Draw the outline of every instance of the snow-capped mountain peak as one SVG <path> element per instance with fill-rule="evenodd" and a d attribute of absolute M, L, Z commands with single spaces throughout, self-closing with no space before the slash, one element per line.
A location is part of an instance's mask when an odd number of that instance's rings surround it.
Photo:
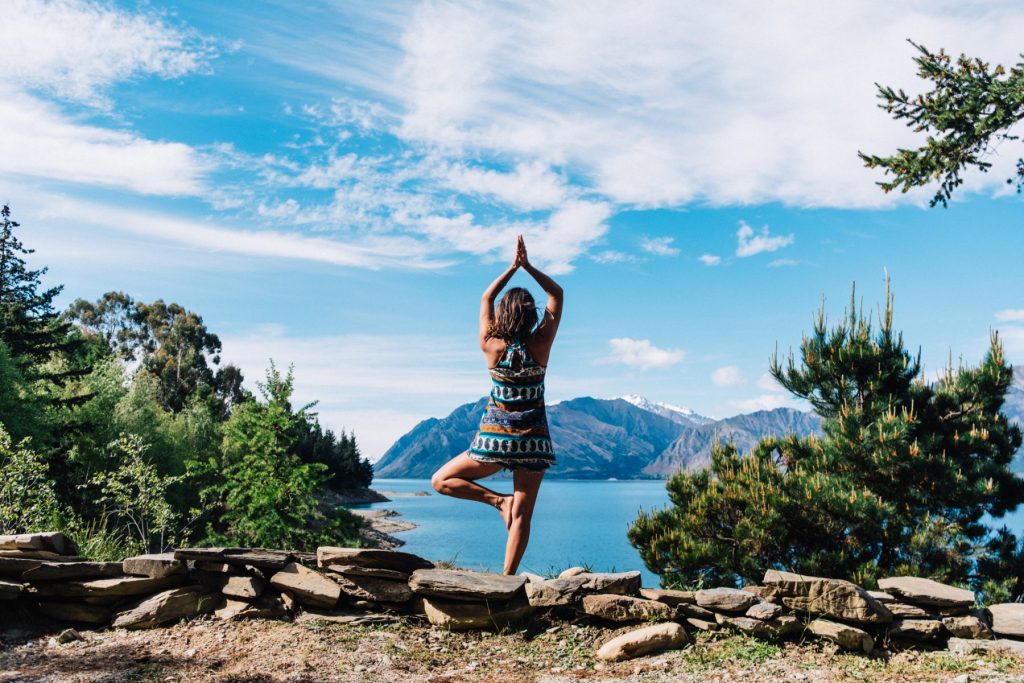
<path fill-rule="evenodd" d="M 713 418 L 703 416 L 688 408 L 660 402 L 653 402 L 638 394 L 628 394 L 618 398 L 646 411 L 666 417 L 676 422 L 684 424 L 702 425 L 714 422 Z"/>

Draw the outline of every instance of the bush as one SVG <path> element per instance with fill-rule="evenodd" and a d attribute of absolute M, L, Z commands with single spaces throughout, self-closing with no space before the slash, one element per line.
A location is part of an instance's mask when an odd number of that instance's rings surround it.
<path fill-rule="evenodd" d="M 0 534 L 24 533 L 62 528 L 64 517 L 52 482 L 48 479 L 47 466 L 41 457 L 30 448 L 30 439 L 26 438 L 14 446 L 5 428 L 0 423 Z"/>
<path fill-rule="evenodd" d="M 648 567 L 661 575 L 663 585 L 685 585 L 704 579 L 717 583 L 757 582 L 767 567 L 842 578 L 870 586 L 882 575 L 913 574 L 981 588 L 983 571 L 993 581 L 1011 580 L 1010 592 L 1021 593 L 1021 549 L 1012 534 L 998 535 L 982 522 L 987 514 L 997 518 L 1024 501 L 1024 483 L 1008 467 L 1023 438 L 1000 411 L 1013 376 L 996 335 L 980 366 L 951 369 L 932 384 L 922 381 L 920 363 L 907 352 L 892 323 L 892 298 L 888 292 L 878 331 L 853 304 L 844 319 L 829 330 L 822 308 L 812 334 L 803 340 L 799 365 L 791 354 L 786 365 L 773 358 L 770 373 L 797 397 L 807 400 L 822 418 L 823 436 L 765 438 L 745 457 L 730 444 L 716 445 L 708 471 L 676 474 L 666 483 L 673 506 L 661 511 L 640 514 L 627 533 Z"/>

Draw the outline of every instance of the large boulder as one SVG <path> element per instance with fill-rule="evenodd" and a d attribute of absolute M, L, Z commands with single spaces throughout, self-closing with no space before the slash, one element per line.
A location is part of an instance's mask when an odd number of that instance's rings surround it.
<path fill-rule="evenodd" d="M 695 601 L 697 605 L 713 611 L 732 613 L 743 613 L 757 601 L 757 597 L 749 592 L 732 588 L 720 587 L 700 590 L 695 593 Z"/>
<path fill-rule="evenodd" d="M 988 625 L 977 616 L 973 615 L 946 617 L 942 619 L 943 625 L 952 636 L 957 638 L 978 639 L 992 639 L 993 635 L 991 630 Z"/>
<path fill-rule="evenodd" d="M 877 624 L 891 623 L 893 617 L 890 611 L 862 588 L 848 581 L 803 575 L 775 570 L 767 570 L 763 582 L 766 586 L 766 597 L 774 602 L 779 602 L 795 611 L 855 622 Z"/>
<path fill-rule="evenodd" d="M 427 618 L 431 624 L 449 630 L 488 629 L 499 629 L 532 616 L 534 608 L 521 596 L 509 601 L 496 601 L 488 600 L 473 602 L 461 600 L 449 600 L 432 596 L 424 596 L 421 601 Z"/>
<path fill-rule="evenodd" d="M 324 546 L 317 549 L 317 564 L 322 568 L 329 568 L 335 565 L 358 566 L 371 568 L 388 569 L 409 574 L 418 569 L 430 569 L 435 566 L 432 562 L 416 555 L 399 551 L 365 548 L 330 547 Z"/>
<path fill-rule="evenodd" d="M 341 588 L 338 583 L 303 565 L 294 562 L 288 564 L 280 571 L 272 575 L 270 579 L 271 584 L 281 590 L 286 590 L 293 594 L 296 600 L 302 604 L 317 607 L 334 607 L 337 603 L 341 594 Z"/>
<path fill-rule="evenodd" d="M 595 654 L 597 658 L 606 661 L 619 661 L 657 652 L 667 649 L 680 647 L 688 641 L 688 637 L 682 626 L 673 622 L 652 625 L 617 636 L 600 647 Z"/>
<path fill-rule="evenodd" d="M 523 589 L 526 582 L 525 577 L 463 570 L 429 569 L 417 569 L 411 574 L 408 585 L 415 594 L 459 600 L 479 601 L 483 600 L 508 601 Z"/>
<path fill-rule="evenodd" d="M 122 562 L 40 562 L 39 566 L 26 570 L 22 575 L 22 580 L 31 582 L 42 581 L 55 581 L 73 579 L 86 579 L 119 577 L 123 575 Z"/>
<path fill-rule="evenodd" d="M 197 586 L 186 586 L 164 591 L 144 599 L 117 614 L 112 624 L 113 628 L 140 629 L 151 628 L 179 618 L 193 616 L 214 610 L 221 598 L 217 595 Z"/>
<path fill-rule="evenodd" d="M 1024 638 L 1024 603 L 1003 603 L 989 606 L 988 610 L 991 621 L 991 630 L 999 635 L 1017 638 Z"/>
<path fill-rule="evenodd" d="M 147 554 L 127 558 L 122 561 L 123 574 L 146 576 L 152 578 L 158 578 L 173 575 L 186 573 L 186 563 L 174 557 L 174 553 Z"/>
<path fill-rule="evenodd" d="M 76 544 L 71 538 L 60 532 L 42 532 L 36 533 L 5 535 L 0 535 L 0 549 L 7 550 L 19 550 L 51 552 L 60 555 L 73 556 L 78 555 L 79 550 Z"/>
<path fill-rule="evenodd" d="M 868 633 L 863 630 L 847 624 L 842 624 L 826 619 L 819 618 L 809 622 L 808 631 L 821 638 L 831 641 L 848 650 L 859 650 L 869 654 L 874 646 L 874 640 Z"/>
<path fill-rule="evenodd" d="M 973 591 L 946 585 L 930 579 L 910 576 L 882 578 L 878 581 L 879 587 L 884 591 L 900 597 L 915 604 L 939 607 L 969 607 L 975 603 L 975 595 Z"/>
<path fill-rule="evenodd" d="M 582 610 L 587 614 L 612 621 L 623 622 L 651 619 L 671 619 L 675 613 L 675 609 L 663 603 L 652 600 L 623 595 L 605 594 L 583 596 L 581 604 Z"/>

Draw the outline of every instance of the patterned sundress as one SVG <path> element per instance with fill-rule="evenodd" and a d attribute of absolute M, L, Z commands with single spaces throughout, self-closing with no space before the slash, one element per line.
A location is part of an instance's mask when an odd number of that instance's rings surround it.
<path fill-rule="evenodd" d="M 506 349 L 499 364 L 490 370 L 493 385 L 487 406 L 468 454 L 472 458 L 482 462 L 499 463 L 509 470 L 520 468 L 532 470 L 542 470 L 554 464 L 556 460 L 549 433 L 544 402 L 544 382 L 546 367 L 539 364 L 531 357 L 525 345 L 518 338 L 507 342 Z"/>

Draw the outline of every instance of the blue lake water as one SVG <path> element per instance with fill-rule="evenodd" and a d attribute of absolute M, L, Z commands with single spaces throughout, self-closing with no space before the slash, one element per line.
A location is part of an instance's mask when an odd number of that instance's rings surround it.
<path fill-rule="evenodd" d="M 645 568 L 639 554 L 628 542 L 625 530 L 641 508 L 648 511 L 665 507 L 669 503 L 664 481 L 572 481 L 551 479 L 543 482 L 535 508 L 529 543 L 518 570 L 542 574 L 576 565 L 588 565 L 595 571 L 641 570 L 644 586 L 659 586 L 658 577 Z M 374 479 L 372 486 L 377 491 L 413 492 L 428 491 L 430 496 L 395 496 L 388 502 L 354 507 L 392 509 L 401 513 L 400 519 L 417 524 L 417 528 L 395 535 L 407 543 L 400 549 L 435 560 L 453 560 L 460 566 L 471 569 L 500 572 L 503 563 L 506 532 L 499 512 L 483 504 L 440 495 L 433 491 L 427 479 Z M 499 492 L 511 492 L 511 481 L 498 479 L 480 482 Z"/>
<path fill-rule="evenodd" d="M 543 482 L 536 505 L 530 540 L 518 570 L 544 574 L 576 565 L 588 565 L 595 571 L 641 570 L 644 586 L 658 587 L 658 576 L 647 570 L 639 555 L 626 539 L 626 530 L 641 508 L 648 511 L 666 507 L 669 503 L 664 481 L 654 480 L 630 481 L 577 481 L 552 479 Z M 395 535 L 407 542 L 401 549 L 434 560 L 452 560 L 460 566 L 472 569 L 501 572 L 506 535 L 502 519 L 496 510 L 479 503 L 442 496 L 433 491 L 428 479 L 374 479 L 372 486 L 375 490 L 410 493 L 425 490 L 430 496 L 395 496 L 388 502 L 354 507 L 392 509 L 402 513 L 400 519 L 417 524 L 417 528 Z M 1006 525 L 1019 536 L 1024 532 L 1024 510 L 1020 509 L 994 522 L 995 527 Z M 511 492 L 511 480 L 499 479 L 480 482 L 498 492 Z"/>

